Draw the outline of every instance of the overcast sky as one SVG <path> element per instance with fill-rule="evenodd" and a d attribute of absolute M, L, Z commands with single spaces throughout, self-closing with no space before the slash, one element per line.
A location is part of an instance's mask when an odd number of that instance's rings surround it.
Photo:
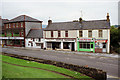
<path fill-rule="evenodd" d="M 51 18 L 53 22 L 61 22 L 77 20 L 82 16 L 83 19 L 86 20 L 97 20 L 106 19 L 107 12 L 108 14 L 109 12 L 111 22 L 111 26 L 112 25 L 118 24 L 118 2 L 119 0 L 88 0 L 82 0 L 84 1 L 78 0 L 46 0 L 2 0 L 0 4 L 2 12 L 0 14 L 2 17 L 3 18 L 11 19 L 16 17 L 20 15 L 27 15 L 37 19 L 43 21 L 43 24 L 47 24 L 47 22 L 50 16 L 50 20 Z M 82 14 L 81 16 L 81 12 L 82 10 Z"/>

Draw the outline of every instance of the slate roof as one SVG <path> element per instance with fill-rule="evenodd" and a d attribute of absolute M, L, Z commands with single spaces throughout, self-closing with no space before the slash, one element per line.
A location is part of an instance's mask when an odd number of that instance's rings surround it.
<path fill-rule="evenodd" d="M 28 38 L 43 38 L 43 29 L 31 29 L 28 34 L 27 37 Z"/>
<path fill-rule="evenodd" d="M 22 21 L 31 22 L 43 22 L 41 21 L 36 19 L 26 15 L 21 15 L 19 16 L 14 18 L 8 21 L 11 22 L 18 22 Z"/>
<path fill-rule="evenodd" d="M 82 21 L 82 23 L 78 22 L 63 22 L 51 23 L 50 26 L 49 24 L 45 30 L 77 30 L 90 29 L 110 29 L 110 22 L 107 22 L 107 20 L 94 20 L 92 21 Z"/>

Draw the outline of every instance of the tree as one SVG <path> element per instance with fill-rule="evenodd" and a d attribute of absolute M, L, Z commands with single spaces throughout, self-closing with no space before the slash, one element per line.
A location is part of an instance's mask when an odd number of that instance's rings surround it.
<path fill-rule="evenodd" d="M 111 39 L 110 44 L 111 42 L 111 50 L 112 48 L 115 52 L 119 53 L 120 49 L 120 29 L 116 28 L 113 26 L 111 26 L 110 33 L 111 31 L 110 35 Z"/>

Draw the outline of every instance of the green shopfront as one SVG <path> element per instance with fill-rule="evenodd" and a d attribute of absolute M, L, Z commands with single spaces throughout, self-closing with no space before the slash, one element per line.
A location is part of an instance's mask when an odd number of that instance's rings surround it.
<path fill-rule="evenodd" d="M 93 38 L 78 38 L 77 41 L 77 51 L 84 51 L 91 52 L 95 53 L 95 39 Z"/>

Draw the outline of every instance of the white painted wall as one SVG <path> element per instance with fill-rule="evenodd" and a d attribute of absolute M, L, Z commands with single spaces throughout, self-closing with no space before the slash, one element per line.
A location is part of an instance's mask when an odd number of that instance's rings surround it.
<path fill-rule="evenodd" d="M 25 46 L 28 47 L 37 48 L 41 48 L 41 46 L 37 46 L 36 43 L 40 43 L 44 43 L 44 39 L 42 37 L 40 42 L 39 42 L 39 38 L 35 38 L 33 42 L 33 39 L 29 38 L 27 38 L 25 40 L 26 42 Z M 31 41 L 33 44 L 33 46 L 30 45 L 32 44 L 28 42 Z M 43 47 L 44 49 L 44 44 Z"/>
<path fill-rule="evenodd" d="M 110 30 L 108 29 L 102 29 L 102 33 L 103 31 L 102 36 L 103 37 L 99 37 L 99 30 L 92 30 L 92 38 L 101 39 L 108 39 L 107 48 L 107 53 L 111 52 L 110 51 L 110 47 L 109 49 L 110 45 Z M 68 30 L 68 37 L 67 38 L 78 38 L 77 37 L 79 38 L 79 30 Z M 88 38 L 88 30 L 83 30 L 83 37 L 81 38 Z M 51 31 L 46 31 L 46 38 L 51 38 Z M 53 33 L 54 37 L 52 38 L 58 38 L 58 31 L 53 31 L 54 35 Z M 65 31 L 62 30 L 61 33 L 61 37 L 59 38 L 65 38 Z M 75 44 L 75 50 L 77 50 L 77 41 Z M 61 47 L 62 49 L 62 45 L 61 43 Z"/>

